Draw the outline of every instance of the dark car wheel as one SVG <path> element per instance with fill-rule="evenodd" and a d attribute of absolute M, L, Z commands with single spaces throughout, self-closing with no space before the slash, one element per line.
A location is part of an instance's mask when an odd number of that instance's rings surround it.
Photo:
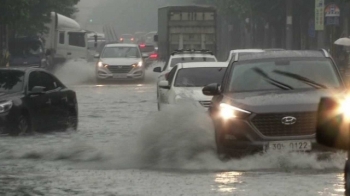
<path fill-rule="evenodd" d="M 347 160 L 345 165 L 344 172 L 345 189 L 345 194 L 346 196 L 350 196 L 350 164 L 349 160 Z"/>
<path fill-rule="evenodd" d="M 14 126 L 12 130 L 10 134 L 10 135 L 15 136 L 21 136 L 25 135 L 30 134 L 32 130 L 31 129 L 31 123 L 28 116 L 23 114 L 19 116 L 17 125 Z"/>

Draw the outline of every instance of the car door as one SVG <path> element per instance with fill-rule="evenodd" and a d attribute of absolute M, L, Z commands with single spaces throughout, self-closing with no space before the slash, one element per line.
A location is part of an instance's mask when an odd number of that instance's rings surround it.
<path fill-rule="evenodd" d="M 50 119 L 51 111 L 52 110 L 50 97 L 45 93 L 39 94 L 31 94 L 32 89 L 36 86 L 42 86 L 43 88 L 42 79 L 39 71 L 34 71 L 29 74 L 29 76 L 27 90 L 27 95 L 26 99 L 27 105 L 29 109 L 32 120 L 37 131 L 44 131 L 49 127 L 49 123 L 48 123 Z"/>
<path fill-rule="evenodd" d="M 62 90 L 62 86 L 58 83 L 55 77 L 48 73 L 41 70 L 40 74 L 42 79 L 42 83 L 45 88 L 46 94 L 48 96 L 51 106 L 50 117 L 49 121 L 51 122 L 51 129 L 58 129 L 66 123 L 67 114 L 66 111 L 66 105 L 64 105 L 64 100 L 68 100 L 68 99 L 61 90 Z"/>

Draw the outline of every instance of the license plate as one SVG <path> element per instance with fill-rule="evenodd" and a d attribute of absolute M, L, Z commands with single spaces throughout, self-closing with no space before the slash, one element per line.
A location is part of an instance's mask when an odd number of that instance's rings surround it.
<path fill-rule="evenodd" d="M 270 142 L 268 145 L 268 150 L 273 151 L 308 151 L 312 149 L 311 141 L 307 141 L 304 140 L 300 141 L 280 141 Z"/>
<path fill-rule="evenodd" d="M 126 78 L 126 75 L 124 74 L 115 74 L 114 73 L 113 78 L 118 79 L 122 78 Z"/>

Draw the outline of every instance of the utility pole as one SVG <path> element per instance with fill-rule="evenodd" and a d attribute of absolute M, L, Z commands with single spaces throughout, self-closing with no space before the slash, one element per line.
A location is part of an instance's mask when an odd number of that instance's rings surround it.
<path fill-rule="evenodd" d="M 293 0 L 286 0 L 286 49 L 292 49 L 293 37 Z"/>

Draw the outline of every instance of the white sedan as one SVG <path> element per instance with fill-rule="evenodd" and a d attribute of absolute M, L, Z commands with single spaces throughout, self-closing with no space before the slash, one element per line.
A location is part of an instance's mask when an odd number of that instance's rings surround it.
<path fill-rule="evenodd" d="M 160 111 L 165 104 L 175 104 L 181 102 L 193 102 L 197 104 L 207 108 L 210 106 L 212 98 L 207 96 L 203 95 L 202 88 L 207 85 L 213 83 L 221 83 L 221 81 L 228 65 L 226 62 L 202 62 L 198 63 L 179 63 L 170 71 L 168 76 L 168 80 L 164 80 L 159 82 L 159 87 L 166 90 L 164 94 L 158 94 L 158 107 Z"/>

